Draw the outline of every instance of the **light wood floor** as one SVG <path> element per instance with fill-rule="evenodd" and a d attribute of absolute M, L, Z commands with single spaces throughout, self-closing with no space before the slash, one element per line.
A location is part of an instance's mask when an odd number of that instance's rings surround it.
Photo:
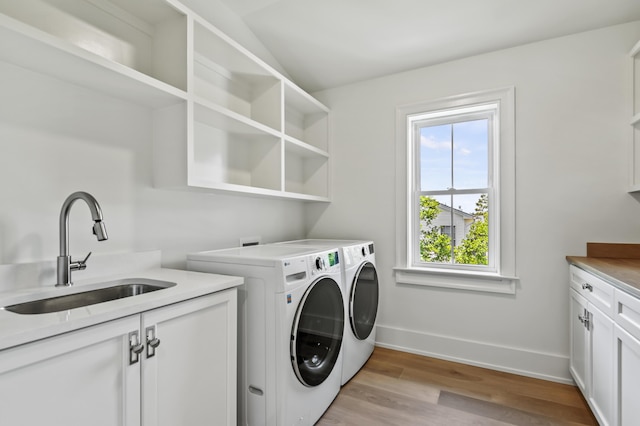
<path fill-rule="evenodd" d="M 445 425 L 449 426 L 468 425 L 598 425 L 578 389 L 572 386 L 505 373 L 391 350 L 377 347 L 369 361 L 357 375 L 342 388 L 338 396 L 316 425 L 320 426 L 341 425 L 357 426 L 392 425 Z"/>

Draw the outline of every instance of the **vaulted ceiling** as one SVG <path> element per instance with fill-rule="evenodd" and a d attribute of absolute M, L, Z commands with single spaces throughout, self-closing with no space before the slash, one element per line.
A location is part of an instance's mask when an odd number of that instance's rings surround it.
<path fill-rule="evenodd" d="M 640 0 L 329 0 L 221 0 L 241 18 L 298 84 L 308 91 L 320 90 L 371 78 L 528 43 L 640 19 Z"/>

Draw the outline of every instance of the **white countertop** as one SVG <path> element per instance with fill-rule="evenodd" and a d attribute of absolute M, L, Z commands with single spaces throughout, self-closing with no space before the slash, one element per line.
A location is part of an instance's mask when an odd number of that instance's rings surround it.
<path fill-rule="evenodd" d="M 131 273 L 115 275 L 79 281 L 74 286 L 62 288 L 56 286 L 16 290 L 0 293 L 0 307 L 37 299 L 54 297 L 104 287 L 104 283 L 126 278 L 150 279 L 177 283 L 176 286 L 148 293 L 54 313 L 25 315 L 13 313 L 0 308 L 0 350 L 71 331 L 150 310 L 189 299 L 239 286 L 243 283 L 243 278 L 230 276 L 160 268 Z"/>

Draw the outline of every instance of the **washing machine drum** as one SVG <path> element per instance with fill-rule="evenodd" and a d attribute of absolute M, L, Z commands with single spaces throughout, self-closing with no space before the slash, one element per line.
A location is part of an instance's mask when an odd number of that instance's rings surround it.
<path fill-rule="evenodd" d="M 293 367 L 299 381 L 306 386 L 311 387 L 320 385 L 330 374 L 334 368 L 339 355 L 343 337 L 344 325 L 344 304 L 340 288 L 336 281 L 325 276 L 313 283 L 307 290 L 298 307 L 294 321 L 291 336 L 291 358 Z"/>
<path fill-rule="evenodd" d="M 368 338 L 374 327 L 377 314 L 379 293 L 377 272 L 375 266 L 370 262 L 364 262 L 360 267 L 353 280 L 350 293 L 349 313 L 351 328 L 353 333 L 357 339 L 364 340 Z"/>

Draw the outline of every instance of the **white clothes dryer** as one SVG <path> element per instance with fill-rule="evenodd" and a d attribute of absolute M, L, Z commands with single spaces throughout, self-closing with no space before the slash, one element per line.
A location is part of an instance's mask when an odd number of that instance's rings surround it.
<path fill-rule="evenodd" d="M 277 243 L 289 246 L 310 247 L 339 247 L 343 272 L 343 277 L 345 300 L 345 328 L 343 344 L 343 361 L 341 385 L 346 384 L 365 364 L 374 350 L 376 334 L 376 321 L 378 308 L 379 286 L 375 260 L 375 250 L 373 241 L 349 240 L 314 239 L 306 239 Z"/>
<path fill-rule="evenodd" d="M 239 424 L 251 426 L 270 425 L 313 425 L 323 414 L 337 395 L 341 386 L 342 346 L 344 330 L 344 298 L 342 290 L 342 277 L 339 252 L 337 248 L 320 250 L 309 247 L 302 248 L 292 246 L 260 245 L 247 247 L 188 254 L 187 261 L 189 270 L 244 276 L 245 284 L 239 290 L 239 352 L 238 409 Z"/>

